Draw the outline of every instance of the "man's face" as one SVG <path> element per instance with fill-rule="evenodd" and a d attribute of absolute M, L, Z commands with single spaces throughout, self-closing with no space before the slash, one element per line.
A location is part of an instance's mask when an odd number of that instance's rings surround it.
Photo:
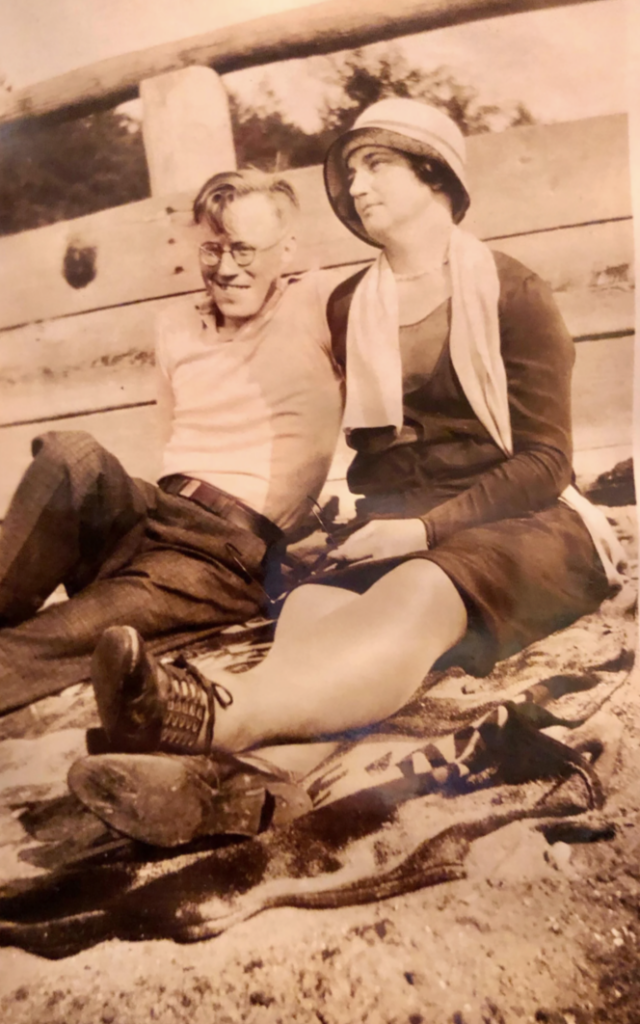
<path fill-rule="evenodd" d="M 290 228 L 280 220 L 276 206 L 266 194 L 254 193 L 234 200 L 225 210 L 223 220 L 225 231 L 221 235 L 205 224 L 199 225 L 200 243 L 211 250 L 220 252 L 220 260 L 217 266 L 208 266 L 206 254 L 200 254 L 201 273 L 208 292 L 220 313 L 225 325 L 239 326 L 259 312 L 271 294 L 293 251 L 294 242 Z"/>

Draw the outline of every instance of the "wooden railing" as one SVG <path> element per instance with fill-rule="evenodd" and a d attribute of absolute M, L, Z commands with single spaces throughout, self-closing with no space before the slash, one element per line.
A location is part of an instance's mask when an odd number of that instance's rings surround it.
<path fill-rule="evenodd" d="M 140 82 L 173 71 L 195 66 L 212 67 L 220 74 L 273 62 L 337 51 L 417 32 L 526 11 L 587 2 L 583 0 L 392 0 L 360 0 L 352 4 L 339 0 L 326 1 L 217 29 L 208 33 L 108 59 L 13 93 L 0 104 L 0 123 L 27 117 L 78 115 L 105 105 L 111 106 L 137 96 Z"/>
<path fill-rule="evenodd" d="M 3 457 L 0 516 L 28 461 L 30 438 L 47 429 L 87 429 L 120 458 L 132 473 L 153 479 L 159 465 L 153 413 L 153 324 L 156 311 L 180 295 L 200 291 L 201 285 L 189 224 L 193 192 L 207 175 L 235 164 L 225 93 L 214 70 L 198 66 L 143 82 L 144 132 L 154 194 L 151 199 L 0 240 L 0 447 Z M 472 206 L 464 226 L 535 269 L 550 282 L 569 328 L 578 342 L 574 390 L 575 469 L 584 480 L 631 454 L 633 335 L 633 251 L 626 118 L 618 116 L 476 136 L 468 140 Z M 347 232 L 331 212 L 323 190 L 320 167 L 288 172 L 303 206 L 296 270 L 325 266 L 351 268 L 372 256 L 372 250 Z M 333 7 L 333 1 L 311 9 Z"/>

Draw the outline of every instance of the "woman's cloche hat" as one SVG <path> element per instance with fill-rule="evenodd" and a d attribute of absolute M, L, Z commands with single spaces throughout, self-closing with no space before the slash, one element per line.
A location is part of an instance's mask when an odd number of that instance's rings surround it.
<path fill-rule="evenodd" d="M 349 130 L 342 135 L 330 146 L 325 160 L 324 175 L 327 194 L 336 215 L 351 231 L 366 242 L 372 243 L 354 209 L 349 193 L 347 177 L 347 158 L 357 149 L 366 145 L 377 145 L 432 159 L 447 166 L 456 178 L 460 188 L 453 212 L 454 223 L 458 223 L 465 214 L 470 202 L 466 181 L 466 149 L 464 137 L 455 122 L 440 110 L 421 101 L 405 98 L 388 98 L 373 104 L 362 112 Z"/>

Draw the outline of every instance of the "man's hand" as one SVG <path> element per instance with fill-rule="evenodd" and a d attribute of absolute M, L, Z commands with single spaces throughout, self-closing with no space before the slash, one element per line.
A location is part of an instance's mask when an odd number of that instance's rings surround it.
<path fill-rule="evenodd" d="M 427 550 L 428 545 L 425 526 L 420 519 L 396 519 L 382 520 L 371 521 L 348 537 L 343 543 L 329 554 L 328 560 L 338 562 L 354 562 L 400 556 L 414 552 Z"/>

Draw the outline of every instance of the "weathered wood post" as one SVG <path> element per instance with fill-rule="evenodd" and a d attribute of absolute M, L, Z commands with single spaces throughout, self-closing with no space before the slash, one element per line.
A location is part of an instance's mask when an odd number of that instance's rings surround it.
<path fill-rule="evenodd" d="M 210 68 L 197 66 L 171 72 L 142 81 L 140 85 L 140 94 L 143 105 L 143 136 L 149 171 L 152 195 L 157 196 L 168 195 L 183 191 L 194 191 L 213 173 L 236 168 L 236 160 L 227 95 L 219 75 Z"/>

